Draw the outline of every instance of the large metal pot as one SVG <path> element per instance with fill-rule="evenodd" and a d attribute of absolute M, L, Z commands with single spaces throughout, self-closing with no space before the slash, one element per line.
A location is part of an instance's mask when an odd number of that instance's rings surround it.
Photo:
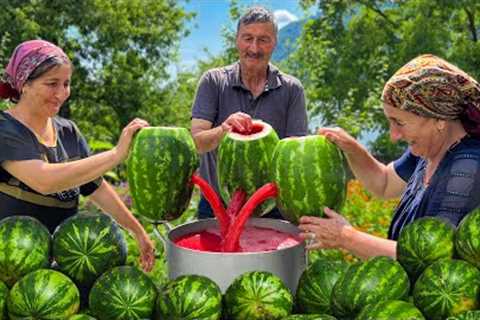
<path fill-rule="evenodd" d="M 268 271 L 280 277 L 291 291 L 295 294 L 299 278 L 306 267 L 305 245 L 303 241 L 294 246 L 274 251 L 246 253 L 226 253 L 197 251 L 177 246 L 174 241 L 180 237 L 185 235 L 218 226 L 216 219 L 206 219 L 188 223 L 177 227 L 169 231 L 167 237 L 164 241 L 166 246 L 167 260 L 170 279 L 174 279 L 180 275 L 195 274 L 203 275 L 215 281 L 224 293 L 235 277 L 249 271 Z M 291 234 L 298 234 L 299 229 L 288 221 L 264 218 L 250 218 L 246 225 L 272 229 Z"/>

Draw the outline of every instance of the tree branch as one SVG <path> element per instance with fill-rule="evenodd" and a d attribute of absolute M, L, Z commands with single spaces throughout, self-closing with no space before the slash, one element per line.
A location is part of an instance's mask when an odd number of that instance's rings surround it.
<path fill-rule="evenodd" d="M 393 27 L 398 29 L 398 25 L 396 23 L 389 19 L 389 18 L 380 8 L 379 9 L 375 3 L 370 3 L 367 1 L 358 1 L 369 9 L 376 13 L 380 16 L 389 24 Z"/>

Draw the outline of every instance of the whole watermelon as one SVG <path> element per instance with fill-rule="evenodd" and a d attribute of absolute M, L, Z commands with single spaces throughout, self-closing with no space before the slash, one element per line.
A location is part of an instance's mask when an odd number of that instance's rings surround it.
<path fill-rule="evenodd" d="M 37 269 L 48 267 L 50 263 L 49 258 L 51 243 L 51 235 L 46 227 L 34 218 L 26 216 L 14 216 L 3 219 L 0 223 L 0 280 L 4 282 L 10 287 L 19 279 L 26 274 Z"/>
<path fill-rule="evenodd" d="M 445 320 L 479 320 L 480 318 L 480 310 L 468 310 L 470 311 L 463 312 L 456 316 L 449 317 Z"/>
<path fill-rule="evenodd" d="M 7 319 L 5 318 L 6 312 L 6 303 L 8 295 L 8 289 L 6 285 L 2 282 L 0 280 L 0 320 Z"/>
<path fill-rule="evenodd" d="M 186 128 L 172 127 L 148 127 L 140 130 L 135 137 L 132 145 L 127 163 L 127 176 L 134 207 L 137 213 L 153 221 L 170 220 L 178 218 L 188 207 L 193 189 L 193 185 L 190 180 L 199 163 L 198 156 L 190 133 Z"/>
<path fill-rule="evenodd" d="M 386 300 L 402 300 L 408 296 L 410 285 L 408 275 L 398 262 L 384 256 L 372 258 L 364 262 L 359 262 L 349 266 L 346 272 L 339 278 L 334 287 L 332 293 L 332 308 L 334 315 L 343 318 L 354 318 L 361 310 L 365 305 Z"/>
<path fill-rule="evenodd" d="M 214 320 L 221 319 L 222 309 L 222 297 L 220 289 L 216 283 L 206 277 L 198 275 L 183 275 L 167 283 L 163 289 L 159 292 L 156 305 L 156 319 L 160 320 L 165 319 L 200 320 Z"/>
<path fill-rule="evenodd" d="M 265 184 L 271 181 L 270 169 L 273 151 L 279 140 L 278 136 L 275 131 L 269 124 L 259 120 L 253 120 L 253 131 L 249 134 L 244 134 L 236 132 L 228 132 L 221 141 L 219 145 L 217 157 L 217 167 L 220 191 L 225 202 L 229 203 L 233 194 L 236 190 L 240 189 L 247 193 L 247 198 L 251 196 L 255 191 Z M 257 216 L 269 211 L 273 208 L 275 204 L 274 200 L 268 200 L 254 212 Z"/>
<path fill-rule="evenodd" d="M 302 215 L 314 216 L 324 216 L 323 210 L 325 206 L 338 211 L 343 206 L 346 196 L 346 173 L 343 155 L 340 150 L 323 136 L 316 135 L 303 137 L 291 137 L 283 139 L 278 143 L 274 151 L 272 162 L 272 171 L 273 179 L 279 190 L 279 194 L 277 198 L 277 204 L 283 216 L 296 224 Z"/>
<path fill-rule="evenodd" d="M 226 319 L 233 320 L 282 319 L 291 313 L 293 306 L 293 297 L 289 290 L 279 277 L 269 272 L 259 271 L 254 271 L 245 273 L 236 278 L 227 289 L 224 296 L 224 311 Z"/>
<path fill-rule="evenodd" d="M 468 262 L 461 260 L 454 260 L 444 259 L 436 262 L 425 269 L 416 282 L 414 287 L 413 294 L 414 303 L 428 319 L 444 319 L 450 316 L 455 316 L 467 310 L 473 310 L 479 307 L 478 299 L 480 292 L 480 271 Z"/>
<path fill-rule="evenodd" d="M 68 277 L 57 271 L 46 269 L 41 269 L 32 272 L 23 277 L 14 285 L 10 291 L 7 303 L 8 313 L 11 320 L 30 319 L 57 320 L 62 320 L 67 319 L 78 311 L 80 303 L 79 291 L 75 285 Z"/>
<path fill-rule="evenodd" d="M 346 262 L 339 260 L 334 260 L 318 259 L 305 270 L 302 274 L 299 281 L 296 293 L 296 308 L 298 312 L 306 314 L 318 314 L 325 313 L 330 314 L 331 312 L 330 304 L 333 287 L 338 279 L 346 270 L 348 266 Z"/>
<path fill-rule="evenodd" d="M 355 319 L 358 320 L 389 320 L 393 319 L 398 320 L 423 320 L 425 319 L 421 312 L 411 303 L 403 301 L 397 300 L 389 300 L 376 303 L 370 304 L 364 307 Z"/>
<path fill-rule="evenodd" d="M 476 209 L 463 218 L 458 227 L 457 231 L 455 235 L 455 245 L 456 251 L 461 258 L 469 262 L 478 268 L 480 268 L 480 209 Z"/>
<path fill-rule="evenodd" d="M 59 270 L 66 274 L 80 286 L 90 287 L 93 283 L 101 274 L 115 266 L 125 264 L 127 251 L 127 245 L 122 232 L 117 224 L 108 216 L 104 214 L 90 214 L 82 213 L 66 219 L 62 224 L 58 226 L 53 235 L 53 256 L 58 265 Z"/>
<path fill-rule="evenodd" d="M 336 320 L 336 318 L 330 315 L 326 314 L 293 314 L 295 315 L 291 315 L 284 318 L 281 320 Z"/>
<path fill-rule="evenodd" d="M 440 219 L 432 217 L 425 217 L 419 219 L 408 225 L 403 229 L 398 239 L 397 246 L 397 258 L 400 263 L 408 273 L 413 283 L 427 266 L 440 259 L 445 258 L 452 258 L 455 252 L 454 245 L 455 230 L 452 224 Z"/>
<path fill-rule="evenodd" d="M 100 320 L 120 320 L 127 319 L 132 320 L 150 318 L 153 314 L 157 293 L 156 288 L 151 279 L 135 267 L 127 266 L 120 266 L 108 271 L 98 278 L 89 293 L 89 305 L 90 311 L 94 316 Z"/>

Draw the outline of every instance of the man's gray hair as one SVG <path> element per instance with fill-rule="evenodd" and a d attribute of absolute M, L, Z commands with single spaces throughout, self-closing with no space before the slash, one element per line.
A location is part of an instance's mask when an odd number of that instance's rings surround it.
<path fill-rule="evenodd" d="M 237 26 L 237 35 L 242 25 L 247 25 L 255 23 L 272 23 L 274 29 L 275 37 L 277 36 L 278 30 L 278 26 L 275 20 L 274 14 L 269 10 L 261 6 L 254 6 L 247 9 L 246 13 L 239 19 Z"/>

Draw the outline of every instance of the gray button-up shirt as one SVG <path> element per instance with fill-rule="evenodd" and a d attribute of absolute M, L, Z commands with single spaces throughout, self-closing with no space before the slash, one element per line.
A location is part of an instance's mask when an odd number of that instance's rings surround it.
<path fill-rule="evenodd" d="M 192 110 L 192 118 L 201 119 L 212 122 L 212 127 L 218 126 L 222 123 L 232 114 L 240 111 L 248 114 L 254 119 L 260 119 L 270 124 L 281 138 L 292 136 L 302 136 L 307 134 L 307 118 L 304 91 L 300 81 L 294 77 L 284 73 L 270 63 L 268 70 L 268 79 L 264 90 L 256 99 L 241 81 L 240 66 L 238 62 L 232 65 L 207 71 L 200 80 Z M 200 174 L 218 192 L 218 186 L 216 168 L 216 149 L 201 156 Z"/>

